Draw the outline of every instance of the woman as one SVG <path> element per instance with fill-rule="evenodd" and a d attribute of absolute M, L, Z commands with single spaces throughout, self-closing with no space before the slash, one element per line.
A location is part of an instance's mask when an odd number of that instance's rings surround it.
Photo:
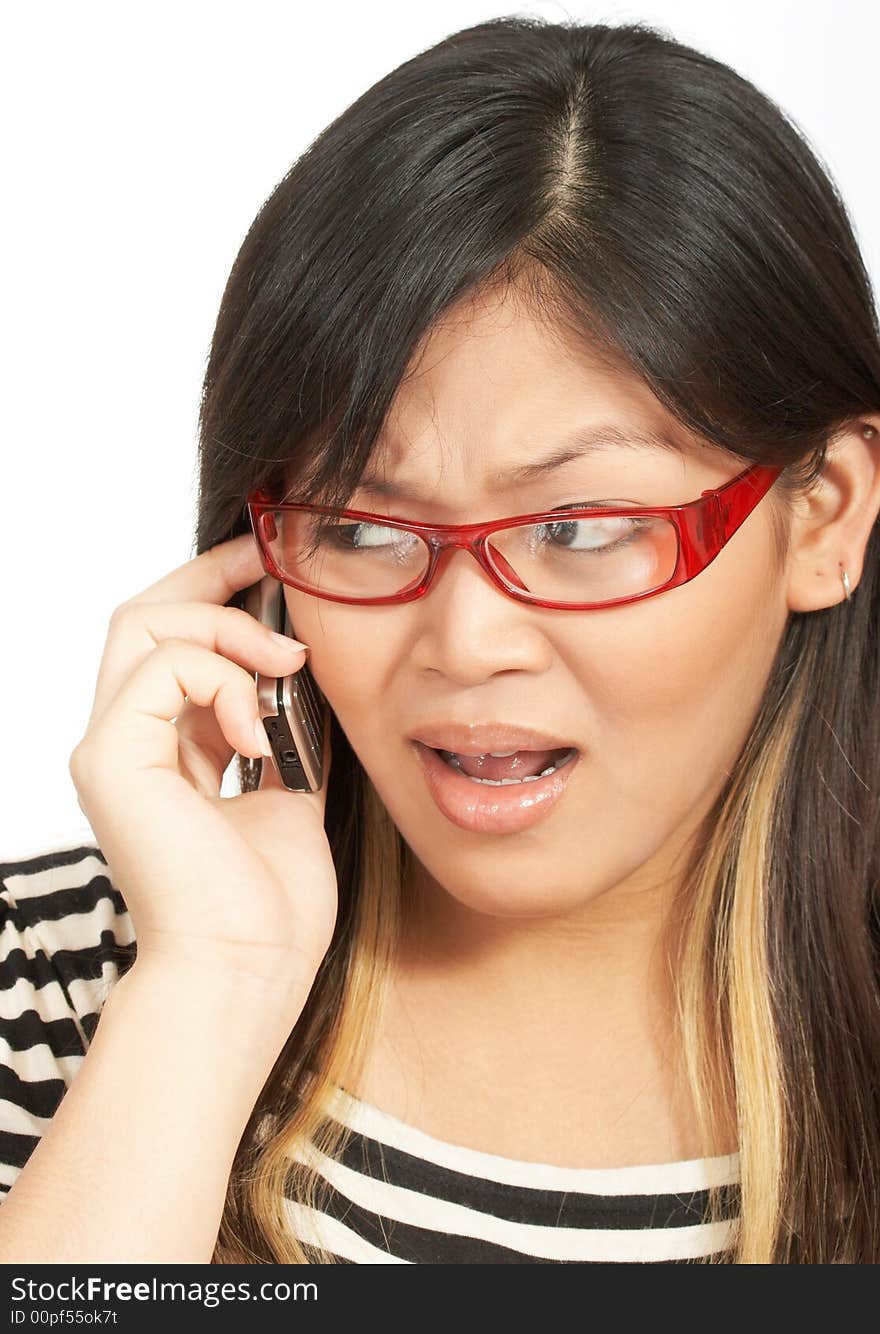
<path fill-rule="evenodd" d="M 870 285 L 843 203 L 796 128 L 765 96 L 728 67 L 642 24 L 577 26 L 510 17 L 458 32 L 381 79 L 321 134 L 261 208 L 232 269 L 212 343 L 202 410 L 198 556 L 127 602 L 113 615 L 90 721 L 70 770 L 99 846 L 4 868 L 7 960 L 91 961 L 67 981 L 69 1054 L 53 1049 L 60 1105 L 33 1117 L 0 1218 L 0 1258 L 256 1262 L 695 1261 L 737 1263 L 877 1262 L 880 1185 L 877 976 L 880 344 Z M 283 677 L 306 657 L 330 708 L 322 789 L 292 795 L 267 756 L 253 672 Z M 297 641 L 283 648 L 243 609 L 246 591 L 263 577 L 278 579 Z M 9 1058 L 25 1110 L 41 1028 Z M 220 799 L 221 776 L 237 750 L 242 795 Z M 462 538 L 429 572 L 430 541 Z M 48 1026 L 33 968 L 20 981 Z M 59 1222 L 76 1200 L 77 1238 Z"/>

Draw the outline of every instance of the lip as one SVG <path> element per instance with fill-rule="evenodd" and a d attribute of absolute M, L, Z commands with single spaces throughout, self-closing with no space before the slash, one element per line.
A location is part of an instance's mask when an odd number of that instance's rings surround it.
<path fill-rule="evenodd" d="M 564 738 L 523 726 L 500 722 L 458 723 L 450 721 L 427 725 L 411 735 L 410 740 L 432 748 L 450 751 L 463 755 L 474 756 L 501 751 L 530 750 L 537 751 L 574 748 L 580 750 L 570 738 Z"/>
<path fill-rule="evenodd" d="M 530 827 L 547 817 L 561 798 L 580 757 L 578 749 L 564 767 L 545 777 L 525 784 L 495 787 L 476 783 L 446 764 L 429 745 L 413 738 L 412 743 L 423 768 L 431 794 L 440 811 L 454 824 L 467 831 L 492 834 L 515 833 Z"/>

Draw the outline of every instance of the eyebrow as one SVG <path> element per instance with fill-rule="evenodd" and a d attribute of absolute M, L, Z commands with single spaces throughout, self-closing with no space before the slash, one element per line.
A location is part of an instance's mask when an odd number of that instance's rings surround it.
<path fill-rule="evenodd" d="M 599 424 L 577 429 L 561 441 L 553 451 L 540 460 L 509 469 L 495 475 L 494 490 L 509 489 L 530 482 L 555 470 L 574 460 L 594 456 L 610 449 L 653 450 L 681 453 L 684 447 L 669 435 L 645 429 L 627 429 L 611 424 Z M 373 469 L 368 468 L 363 475 L 357 489 L 368 491 L 372 494 L 404 499 L 417 498 L 417 493 L 398 483 L 384 479 Z"/>

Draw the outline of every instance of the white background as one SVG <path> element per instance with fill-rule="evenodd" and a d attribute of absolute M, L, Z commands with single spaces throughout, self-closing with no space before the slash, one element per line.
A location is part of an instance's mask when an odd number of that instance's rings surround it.
<path fill-rule="evenodd" d="M 2 231 L 4 266 L 2 334 L 2 575 L 0 862 L 94 838 L 78 806 L 67 763 L 88 719 L 109 616 L 115 606 L 193 556 L 197 407 L 211 333 L 230 265 L 258 208 L 310 140 L 351 101 L 398 64 L 458 28 L 512 12 L 583 22 L 644 20 L 726 62 L 766 91 L 799 124 L 835 178 L 850 211 L 876 289 L 880 275 L 880 192 L 877 149 L 880 6 L 846 0 L 831 5 L 764 0 L 576 4 L 536 3 L 521 9 L 465 0 L 403 5 L 382 0 L 311 7 L 261 0 L 233 3 L 90 3 L 4 5 L 0 29 L 0 107 L 4 129 Z M 118 549 L 124 511 L 131 541 L 123 556 Z"/>

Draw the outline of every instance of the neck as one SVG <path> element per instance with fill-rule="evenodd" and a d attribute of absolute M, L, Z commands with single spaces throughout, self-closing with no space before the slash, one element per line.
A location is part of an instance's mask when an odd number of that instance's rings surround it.
<path fill-rule="evenodd" d="M 562 916 L 505 917 L 478 912 L 456 899 L 417 861 L 408 879 L 407 906 L 400 957 L 402 974 L 439 980 L 498 1016 L 498 1023 L 515 1042 L 521 1023 L 539 1019 L 565 1037 L 577 1035 L 580 1042 L 595 1043 L 613 1026 L 668 1031 L 674 1007 L 670 973 L 665 957 L 664 928 L 677 886 L 672 880 L 652 885 L 634 880 Z"/>
<path fill-rule="evenodd" d="M 651 884 L 642 876 L 563 916 L 512 918 L 478 912 L 462 903 L 412 857 L 407 883 L 407 907 L 396 973 L 394 1048 L 399 1053 L 419 1034 L 416 1066 L 437 1090 L 484 1086 L 484 1098 L 537 1112 L 549 1097 L 547 1112 L 556 1122 L 607 1128 L 608 1162 L 621 1161 L 632 1144 L 635 1161 L 649 1161 L 658 1136 L 666 1146 L 662 1159 L 701 1156 L 702 1146 L 680 1058 L 672 977 L 666 954 L 666 929 L 679 884 L 673 877 Z M 726 1131 L 721 1152 L 734 1152 L 737 1136 Z"/>

